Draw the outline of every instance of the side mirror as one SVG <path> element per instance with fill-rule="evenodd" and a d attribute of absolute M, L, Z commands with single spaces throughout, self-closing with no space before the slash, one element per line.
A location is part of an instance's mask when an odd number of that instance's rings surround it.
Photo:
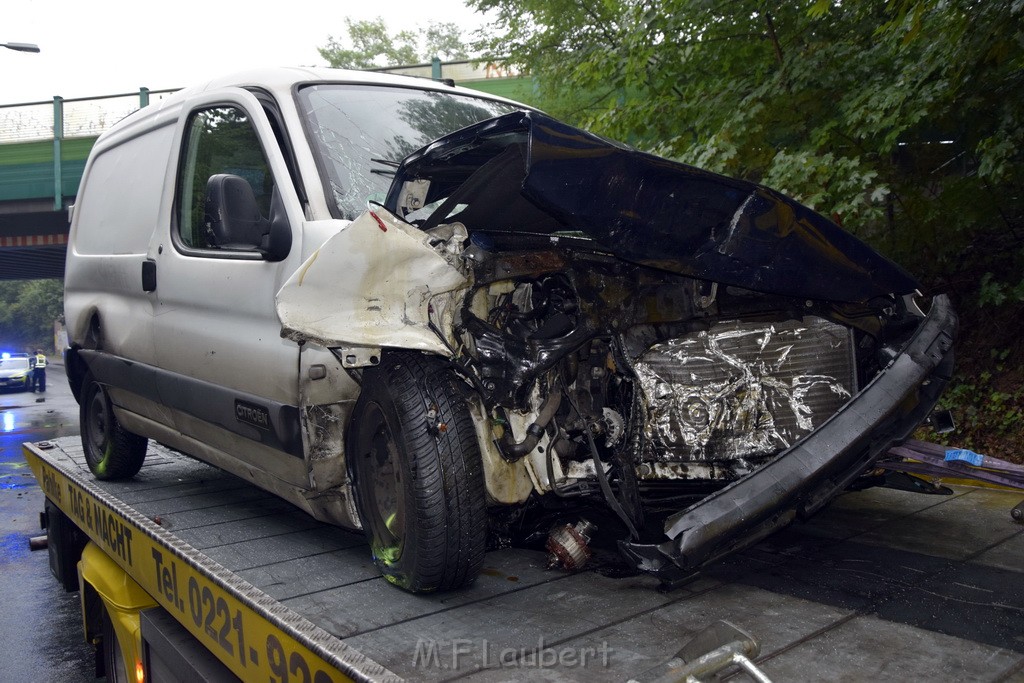
<path fill-rule="evenodd" d="M 292 241 L 292 231 L 280 193 L 275 186 L 272 196 L 270 209 L 269 230 L 261 250 L 266 260 L 274 262 L 283 260 L 289 254 Z"/>
<path fill-rule="evenodd" d="M 275 188 L 271 202 L 269 219 L 263 217 L 251 186 L 244 178 L 231 174 L 217 174 L 210 177 L 207 183 L 205 207 L 205 222 L 212 246 L 222 249 L 260 252 L 269 261 L 279 261 L 287 256 L 291 245 L 291 230 L 279 193 Z"/>
<path fill-rule="evenodd" d="M 262 244 L 263 238 L 269 231 L 269 224 L 262 216 L 252 188 L 247 181 L 239 176 L 230 174 L 217 174 L 208 178 L 205 205 L 205 222 L 211 246 L 223 249 L 248 250 L 255 250 Z"/>

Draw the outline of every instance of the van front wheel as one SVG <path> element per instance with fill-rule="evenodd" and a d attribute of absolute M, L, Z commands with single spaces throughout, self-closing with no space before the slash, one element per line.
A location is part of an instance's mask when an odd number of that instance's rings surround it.
<path fill-rule="evenodd" d="M 471 417 L 451 367 L 441 359 L 413 353 L 386 353 L 380 365 L 363 372 L 361 393 L 354 410 L 348 452 L 358 511 L 377 566 L 388 581 L 412 593 L 451 589 L 472 583 L 482 566 L 486 540 L 487 521 L 482 462 Z"/>
<path fill-rule="evenodd" d="M 104 387 L 95 381 L 91 373 L 87 373 L 83 382 L 80 407 L 80 423 L 86 460 L 91 471 L 99 480 L 113 480 L 130 478 L 136 474 L 142 466 L 147 448 L 147 439 L 123 428 L 114 414 L 111 402 Z"/>

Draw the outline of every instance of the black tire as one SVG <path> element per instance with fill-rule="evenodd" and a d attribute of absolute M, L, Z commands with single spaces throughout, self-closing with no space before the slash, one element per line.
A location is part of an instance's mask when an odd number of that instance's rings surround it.
<path fill-rule="evenodd" d="M 103 618 L 102 640 L 104 672 L 107 681 L 113 683 L 129 683 L 130 679 L 124 660 L 122 647 L 113 626 L 112 619 L 108 610 L 104 609 Z"/>
<path fill-rule="evenodd" d="M 472 420 L 456 376 L 443 359 L 412 353 L 385 354 L 380 365 L 364 371 L 361 393 L 355 407 L 349 438 L 348 459 L 359 515 L 377 567 L 389 582 L 412 593 L 453 589 L 473 582 L 483 563 L 487 530 L 485 489 L 480 452 Z"/>
<path fill-rule="evenodd" d="M 86 459 L 90 469 L 96 478 L 102 480 L 114 480 L 130 478 L 138 472 L 144 462 L 147 446 L 147 439 L 128 431 L 121 426 L 114 415 L 111 402 L 103 386 L 95 381 L 90 372 L 83 379 L 80 408 L 80 418 L 81 436 Z"/>

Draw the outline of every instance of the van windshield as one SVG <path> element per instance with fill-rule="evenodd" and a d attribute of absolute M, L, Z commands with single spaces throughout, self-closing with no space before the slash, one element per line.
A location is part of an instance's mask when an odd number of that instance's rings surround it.
<path fill-rule="evenodd" d="M 352 220 L 365 211 L 368 201 L 384 202 L 395 168 L 404 157 L 438 138 L 475 123 L 517 110 L 515 106 L 506 103 L 432 90 L 366 85 L 316 84 L 300 88 L 298 95 L 299 105 L 314 152 L 317 156 L 328 198 L 333 198 L 337 207 L 337 217 Z"/>

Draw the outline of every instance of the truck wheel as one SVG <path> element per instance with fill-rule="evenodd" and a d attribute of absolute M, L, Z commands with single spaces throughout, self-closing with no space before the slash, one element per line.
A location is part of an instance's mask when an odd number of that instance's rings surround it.
<path fill-rule="evenodd" d="M 147 439 L 126 430 L 121 426 L 114 415 L 109 397 L 102 386 L 88 372 L 84 378 L 80 408 L 80 422 L 85 456 L 90 469 L 97 478 L 103 480 L 125 479 L 134 476 L 142 466 L 147 448 Z"/>
<path fill-rule="evenodd" d="M 101 646 L 103 650 L 103 661 L 106 680 L 111 683 L 127 683 L 131 680 L 128 675 L 120 642 L 112 623 L 112 618 L 108 610 L 104 608 L 103 615 L 103 624 Z"/>
<path fill-rule="evenodd" d="M 413 353 L 385 354 L 380 365 L 363 372 L 361 393 L 355 407 L 350 434 L 349 461 L 360 518 L 378 568 L 388 581 L 412 593 L 456 588 L 473 582 L 482 565 L 486 540 L 487 521 L 482 462 L 471 417 L 451 368 L 441 359 Z"/>

